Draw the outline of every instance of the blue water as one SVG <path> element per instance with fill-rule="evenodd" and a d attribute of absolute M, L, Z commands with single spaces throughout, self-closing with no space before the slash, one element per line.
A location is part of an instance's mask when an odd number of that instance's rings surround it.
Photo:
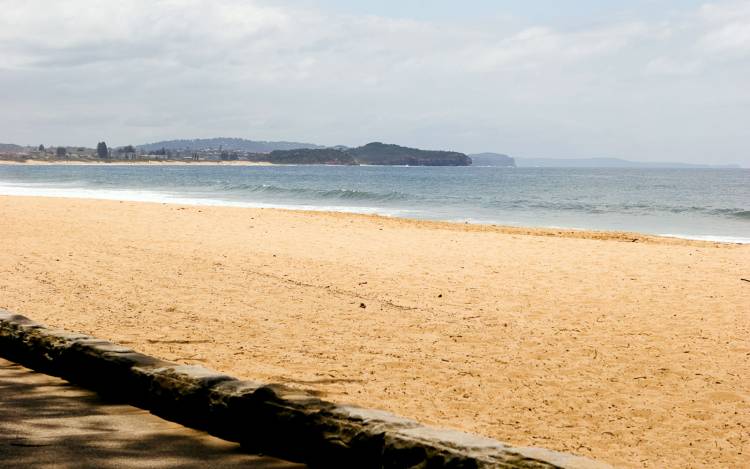
<path fill-rule="evenodd" d="M 750 242 L 750 169 L 614 169 L 445 167 L 303 166 L 10 166 L 0 166 L 0 194 L 96 198 L 174 203 L 293 208 L 371 213 L 413 218 L 507 225 L 629 231 L 735 242 Z"/>

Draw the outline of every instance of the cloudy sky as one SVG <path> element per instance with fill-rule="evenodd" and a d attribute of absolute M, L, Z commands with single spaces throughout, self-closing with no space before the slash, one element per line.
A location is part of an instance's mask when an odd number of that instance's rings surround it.
<path fill-rule="evenodd" d="M 219 0 L 0 0 L 0 143 L 93 145 L 102 138 L 112 145 L 134 144 L 166 139 L 220 136 L 355 145 L 377 140 L 413 146 L 469 152 L 494 151 L 529 157 L 616 157 L 646 160 L 750 164 L 750 0 L 705 2 L 689 0 L 572 1 L 450 0 L 285 0 L 277 1 Z"/>

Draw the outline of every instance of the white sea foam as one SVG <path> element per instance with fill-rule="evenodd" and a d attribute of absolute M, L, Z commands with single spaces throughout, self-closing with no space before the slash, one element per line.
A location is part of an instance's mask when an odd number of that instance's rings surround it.
<path fill-rule="evenodd" d="M 659 236 L 694 240 L 709 241 L 713 242 L 737 244 L 750 244 L 750 237 L 725 236 L 711 235 L 703 235 L 681 234 L 659 234 Z"/>
<path fill-rule="evenodd" d="M 54 187 L 37 183 L 27 184 L 20 184 L 0 182 L 0 195 L 11 196 L 26 196 L 125 201 L 200 206 L 219 206 L 249 208 L 275 208 L 293 210 L 339 212 L 365 214 L 374 214 L 393 217 L 405 217 L 417 212 L 412 210 L 361 206 L 327 205 L 295 204 L 283 204 L 230 200 L 218 198 L 193 197 L 160 191 L 123 189 L 119 190 L 103 189 L 94 189 L 64 186 Z"/>

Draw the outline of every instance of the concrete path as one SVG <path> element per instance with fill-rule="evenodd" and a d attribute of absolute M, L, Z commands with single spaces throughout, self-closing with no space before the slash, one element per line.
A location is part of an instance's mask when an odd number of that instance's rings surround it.
<path fill-rule="evenodd" d="M 162 419 L 135 407 L 104 402 L 93 392 L 71 385 L 60 379 L 41 374 L 0 358 L 0 468 L 240 468 L 255 468 L 274 469 L 301 468 L 305 466 L 262 456 L 243 454 L 237 445 Z"/>

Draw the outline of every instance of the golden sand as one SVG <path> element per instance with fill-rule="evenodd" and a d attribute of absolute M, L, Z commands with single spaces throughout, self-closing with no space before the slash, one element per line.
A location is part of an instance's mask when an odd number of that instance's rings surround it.
<path fill-rule="evenodd" d="M 327 399 L 380 408 L 429 423 L 466 430 L 520 445 L 540 446 L 596 458 L 621 467 L 750 467 L 750 281 L 750 247 L 647 237 L 642 235 L 503 228 L 401 220 L 359 215 L 61 199 L 0 197 L 0 305 L 48 324 L 106 338 L 170 360 L 204 365 L 243 378 L 283 383 L 315 391 Z"/>

